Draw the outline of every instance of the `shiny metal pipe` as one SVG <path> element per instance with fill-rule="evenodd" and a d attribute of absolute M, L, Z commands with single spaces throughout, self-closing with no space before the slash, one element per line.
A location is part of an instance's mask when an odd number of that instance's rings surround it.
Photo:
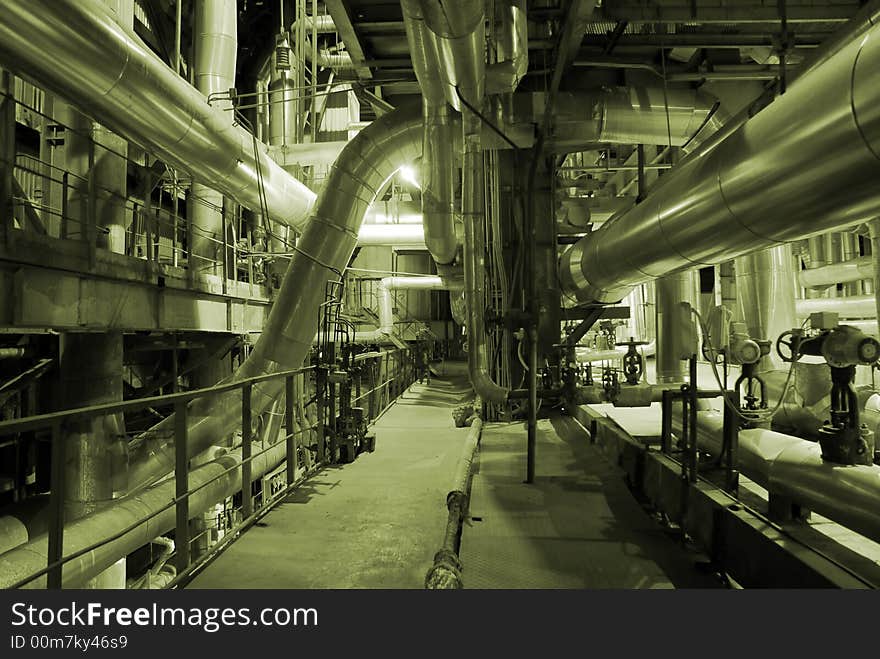
<path fill-rule="evenodd" d="M 848 283 L 873 278 L 874 263 L 872 257 L 864 257 L 848 261 L 799 271 L 798 277 L 800 285 L 806 288 L 824 288 L 839 283 Z"/>
<path fill-rule="evenodd" d="M 565 292 L 583 302 L 618 302 L 633 285 L 676 271 L 717 263 L 781 242 L 789 242 L 872 219 L 880 214 L 880 192 L 876 184 L 880 171 L 880 88 L 873 76 L 880 64 L 880 27 L 875 26 L 796 82 L 782 96 L 711 149 L 694 153 L 660 180 L 646 200 L 575 244 L 561 259 L 560 275 Z M 778 211 L 767 214 L 768 198 Z M 814 103 L 818 91 L 827 102 Z"/>
<path fill-rule="evenodd" d="M 465 144 L 463 167 L 462 212 L 465 233 L 463 251 L 468 351 L 468 367 L 470 380 L 475 392 L 486 403 L 505 404 L 510 390 L 495 383 L 489 373 L 490 356 L 486 336 L 487 329 L 485 315 L 486 304 L 485 293 L 485 219 L 483 209 L 483 157 L 479 147 L 478 136 L 467 129 L 474 128 L 474 118 L 467 112 L 463 122 Z"/>
<path fill-rule="evenodd" d="M 370 342 L 380 340 L 391 335 L 394 330 L 393 301 L 393 290 L 404 290 L 428 291 L 437 290 L 463 290 L 464 286 L 463 281 L 428 275 L 429 276 L 392 276 L 381 279 L 377 288 L 379 327 L 376 331 L 360 332 L 356 333 L 355 342 Z"/>
<path fill-rule="evenodd" d="M 167 508 L 150 520 L 141 524 L 119 539 L 101 546 L 65 564 L 63 572 L 63 588 L 75 588 L 97 575 L 119 559 L 175 527 L 176 517 L 175 507 L 166 508 L 169 502 L 174 500 L 176 481 L 171 478 L 134 496 L 125 497 L 112 506 L 65 525 L 64 552 L 66 556 L 133 524 L 151 512 Z M 217 502 L 231 496 L 241 489 L 241 450 L 234 450 L 188 473 L 190 490 L 197 490 L 188 500 L 191 515 L 202 513 Z M 47 559 L 47 534 L 42 534 L 0 556 L 0 588 L 6 588 L 45 567 Z M 286 458 L 286 444 L 279 441 L 267 451 L 255 457 L 251 463 L 252 478 L 257 479 L 280 464 Z M 24 587 L 29 589 L 46 588 L 46 577 L 39 577 Z M 257 443 L 253 448 L 255 454 L 261 450 Z"/>
<path fill-rule="evenodd" d="M 682 331 L 679 311 L 681 302 L 688 302 L 693 308 L 697 308 L 699 292 L 698 272 L 694 270 L 666 276 L 655 281 L 656 311 L 656 382 L 662 384 L 686 381 L 686 366 L 683 360 L 687 358 L 682 341 Z"/>
<path fill-rule="evenodd" d="M 876 541 L 880 541 L 880 466 L 844 466 L 834 465 L 822 460 L 820 444 L 765 429 L 740 430 L 738 437 L 738 470 L 772 493 L 788 497 L 821 515 Z M 717 411 L 699 411 L 698 416 L 698 443 L 717 456 L 723 440 L 723 414 Z"/>
<path fill-rule="evenodd" d="M 795 304 L 797 315 L 802 318 L 817 312 L 833 312 L 838 314 L 841 319 L 852 318 L 876 318 L 877 311 L 875 297 L 871 295 L 856 296 L 835 298 L 822 298 L 798 299 Z"/>
<path fill-rule="evenodd" d="M 120 26 L 101 0 L 8 0 L 0 13 L 0 63 L 76 104 L 82 110 L 118 134 L 155 153 L 160 158 L 254 211 L 260 208 L 257 161 L 260 167 L 271 219 L 302 229 L 316 197 L 312 192 L 268 157 L 265 145 L 254 145 L 253 136 L 241 126 L 231 126 L 227 112 L 209 105 L 202 95 L 151 52 L 131 28 Z"/>
<path fill-rule="evenodd" d="M 357 246 L 404 246 L 416 249 L 426 249 L 425 232 L 423 225 L 406 223 L 396 224 L 365 224 L 359 228 Z"/>
<path fill-rule="evenodd" d="M 486 67 L 486 94 L 513 93 L 528 71 L 529 60 L 528 51 L 528 25 L 525 0 L 503 0 L 497 4 L 496 11 L 501 13 L 501 24 L 498 30 L 497 45 L 497 61 Z"/>
<path fill-rule="evenodd" d="M 735 272 L 737 307 L 735 317 L 746 324 L 749 334 L 753 339 L 775 341 L 781 334 L 798 326 L 795 305 L 795 280 L 794 260 L 790 245 L 780 245 L 740 257 L 735 260 Z M 781 360 L 774 349 L 762 361 L 761 370 L 774 369 L 785 369 L 789 366 Z"/>
<path fill-rule="evenodd" d="M 317 331 L 319 310 L 324 299 L 326 282 L 346 267 L 356 244 L 358 230 L 368 208 L 387 179 L 403 164 L 411 163 L 420 156 L 423 123 L 420 111 L 404 107 L 385 114 L 359 132 L 345 147 L 328 175 L 319 201 L 297 245 L 298 251 L 292 258 L 262 333 L 249 357 L 232 377 L 239 379 L 301 366 L 310 349 Z M 189 429 L 188 454 L 195 455 L 229 434 L 240 423 L 241 397 L 238 391 L 191 405 L 189 414 L 193 421 Z M 130 461 L 129 489 L 140 487 L 171 471 L 174 465 L 173 416 L 164 420 L 150 431 L 148 441 L 142 442 Z M 252 408 L 254 416 L 263 413 L 281 392 L 282 383 L 273 381 L 254 386 Z"/>
<path fill-rule="evenodd" d="M 485 86 L 485 32 L 483 3 L 469 0 L 418 0 L 426 25 L 434 35 L 441 64 L 440 73 L 447 102 L 458 111 L 464 110 L 456 89 L 474 107 L 481 107 Z"/>

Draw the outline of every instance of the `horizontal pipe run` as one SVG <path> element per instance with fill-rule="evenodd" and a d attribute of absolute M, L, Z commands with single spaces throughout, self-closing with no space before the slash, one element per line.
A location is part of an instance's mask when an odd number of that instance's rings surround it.
<path fill-rule="evenodd" d="M 823 288 L 840 283 L 849 283 L 866 279 L 872 279 L 874 275 L 874 265 L 872 257 L 864 257 L 858 259 L 802 270 L 798 274 L 800 285 L 806 288 Z"/>
<path fill-rule="evenodd" d="M 797 315 L 802 318 L 817 312 L 836 312 L 841 319 L 852 318 L 867 319 L 876 318 L 877 312 L 875 299 L 873 295 L 864 295 L 834 298 L 822 298 L 798 299 L 795 303 Z"/>
<path fill-rule="evenodd" d="M 880 87 L 873 76 L 880 65 L 880 26 L 874 26 L 795 82 L 782 95 L 719 142 L 706 143 L 659 180 L 645 201 L 607 222 L 562 255 L 559 272 L 564 292 L 580 302 L 618 302 L 634 286 L 673 272 L 716 264 L 760 249 L 861 223 L 880 215 L 880 110 Z M 767 212 L 767 199 L 772 199 L 776 212 Z"/>
<path fill-rule="evenodd" d="M 880 466 L 844 466 L 832 464 L 822 460 L 820 444 L 766 429 L 751 429 L 739 431 L 737 449 L 739 471 L 773 494 L 785 496 L 807 508 L 875 541 L 880 541 Z M 723 414 L 717 411 L 698 411 L 698 444 L 715 455 L 719 454 L 723 439 Z"/>
<path fill-rule="evenodd" d="M 102 0 L 6 0 L 0 13 L 0 64 L 35 80 L 37 84 L 70 101 L 85 113 L 123 137 L 139 144 L 172 166 L 190 173 L 194 179 L 254 210 L 260 210 L 260 179 L 272 220 L 302 230 L 317 196 L 267 155 L 267 146 L 255 142 L 251 133 L 230 121 L 230 112 L 211 105 L 202 94 L 174 72 L 145 45 L 131 27 L 120 26 L 114 14 Z"/>

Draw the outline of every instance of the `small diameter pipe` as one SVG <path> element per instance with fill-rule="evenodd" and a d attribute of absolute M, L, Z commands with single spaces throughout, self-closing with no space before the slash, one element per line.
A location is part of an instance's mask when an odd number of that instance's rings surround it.
<path fill-rule="evenodd" d="M 482 429 L 482 420 L 476 416 L 473 421 L 456 468 L 453 488 L 447 495 L 448 518 L 442 546 L 435 555 L 433 564 L 426 574 L 425 589 L 459 589 L 463 588 L 459 555 L 462 525 L 468 509 L 473 463 L 479 447 Z"/>

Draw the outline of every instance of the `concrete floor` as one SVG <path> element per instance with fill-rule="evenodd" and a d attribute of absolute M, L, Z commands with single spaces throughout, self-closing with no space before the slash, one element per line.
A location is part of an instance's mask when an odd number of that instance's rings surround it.
<path fill-rule="evenodd" d="M 538 421 L 535 483 L 524 485 L 526 436 L 523 425 L 490 424 L 483 433 L 478 471 L 473 481 L 470 511 L 472 519 L 463 530 L 461 555 L 464 588 L 644 588 L 717 587 L 721 584 L 714 577 L 695 567 L 695 555 L 689 554 L 642 509 L 623 481 L 622 472 L 589 443 L 588 433 L 571 418 L 560 415 Z"/>
<path fill-rule="evenodd" d="M 430 386 L 416 384 L 376 423 L 377 447 L 374 453 L 361 455 L 354 463 L 325 469 L 250 529 L 190 583 L 188 588 L 422 588 L 426 572 L 441 541 L 446 523 L 445 500 L 468 429 L 454 429 L 450 410 L 470 393 L 460 372 L 450 368 L 447 375 L 432 379 Z M 559 415 L 539 421 L 537 476 L 534 485 L 524 485 L 526 432 L 523 424 L 486 424 L 470 505 L 472 518 L 463 530 L 461 555 L 465 588 L 659 588 L 718 585 L 712 578 L 694 569 L 693 559 L 642 510 L 623 482 L 622 473 L 591 446 L 584 430 L 574 420 Z"/>
<path fill-rule="evenodd" d="M 423 588 L 426 573 L 441 542 L 447 519 L 445 502 L 468 429 L 455 429 L 451 411 L 469 391 L 465 378 L 452 376 L 432 380 L 430 386 L 415 384 L 376 422 L 376 452 L 359 455 L 354 463 L 328 468 L 306 483 L 247 532 L 191 582 L 187 588 L 275 588 L 280 589 Z"/>

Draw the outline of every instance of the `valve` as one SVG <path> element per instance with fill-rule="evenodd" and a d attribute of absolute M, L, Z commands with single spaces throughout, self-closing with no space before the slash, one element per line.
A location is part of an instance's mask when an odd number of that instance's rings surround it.
<path fill-rule="evenodd" d="M 615 344 L 618 346 L 628 346 L 628 350 L 624 355 L 622 359 L 623 365 L 623 371 L 625 380 L 628 385 L 637 385 L 641 380 L 644 369 L 642 355 L 637 351 L 637 346 L 648 344 L 644 341 L 635 341 L 634 337 L 629 337 L 629 341 Z"/>

